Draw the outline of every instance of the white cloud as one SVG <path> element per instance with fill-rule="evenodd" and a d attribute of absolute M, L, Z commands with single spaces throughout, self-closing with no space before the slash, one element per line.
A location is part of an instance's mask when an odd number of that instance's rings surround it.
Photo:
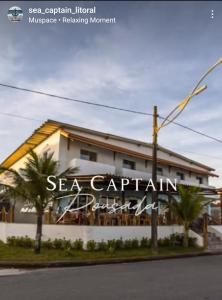
<path fill-rule="evenodd" d="M 40 73 L 38 66 L 40 62 L 35 59 L 29 51 L 28 45 L 13 44 L 9 37 L 5 38 L 0 51 L 0 81 L 13 83 L 17 85 L 60 95 L 138 110 L 146 112 L 152 112 L 152 106 L 157 103 L 161 115 L 165 115 L 185 97 L 192 88 L 194 82 L 211 62 L 212 57 L 208 60 L 197 51 L 198 47 L 206 50 L 202 45 L 204 39 L 197 41 L 194 36 L 190 37 L 196 42 L 192 44 L 192 49 L 182 49 L 187 41 L 175 41 L 176 36 L 179 36 L 179 32 L 175 31 L 172 36 L 166 36 L 163 28 L 153 26 L 144 28 L 133 19 L 126 24 L 121 23 L 117 26 L 100 32 L 95 32 L 89 37 L 83 37 L 84 43 L 73 43 L 62 45 L 58 44 L 61 53 L 56 71 L 49 72 L 51 65 L 44 56 L 49 57 L 52 49 L 46 48 L 41 57 L 47 66 L 48 74 Z M 0 88 L 0 100 L 2 111 L 19 114 L 38 119 L 50 118 L 117 134 L 139 139 L 150 142 L 152 138 L 152 118 L 97 108 L 73 102 L 68 102 L 38 95 Z M 178 121 L 196 129 L 219 137 L 221 134 L 219 130 L 221 105 L 219 99 L 221 82 L 218 78 L 219 72 L 210 79 L 207 94 L 198 96 L 189 106 Z M 221 145 L 176 126 L 171 125 L 160 132 L 159 143 L 170 147 L 176 147 L 178 152 L 191 151 L 221 157 Z M 0 137 L 4 139 L 4 148 L 0 154 L 0 159 L 4 157 L 17 147 L 40 123 L 1 117 L 0 124 Z M 188 152 L 187 156 L 215 167 L 222 176 L 222 171 L 218 166 L 221 161 Z M 52 31 L 52 36 L 41 37 L 41 43 L 45 42 L 48 46 L 56 33 Z M 27 67 L 31 60 L 35 67 L 34 74 L 27 73 Z M 29 27 L 29 35 L 24 42 L 30 41 L 32 32 Z M 67 55 L 66 48 L 70 48 Z"/>

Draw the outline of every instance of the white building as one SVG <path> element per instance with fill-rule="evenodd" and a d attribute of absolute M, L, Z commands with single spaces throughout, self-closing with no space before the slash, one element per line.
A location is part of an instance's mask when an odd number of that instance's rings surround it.
<path fill-rule="evenodd" d="M 40 128 L 36 129 L 32 135 L 10 155 L 2 162 L 2 166 L 11 168 L 18 170 L 23 167 L 29 151 L 33 149 L 36 153 L 41 154 L 48 152 L 54 152 L 54 159 L 58 161 L 60 171 L 65 170 L 68 166 L 78 167 L 79 169 L 75 176 L 85 181 L 95 175 L 103 175 L 107 177 L 111 176 L 133 178 L 140 178 L 147 180 L 152 177 L 152 144 L 147 143 L 106 133 L 96 131 L 51 120 L 47 120 Z M 158 178 L 170 178 L 172 179 L 177 178 L 178 183 L 187 186 L 197 186 L 203 189 L 206 193 L 215 189 L 209 185 L 209 176 L 217 176 L 212 168 L 206 165 L 197 162 L 159 146 L 158 151 Z M 16 203 L 15 222 L 33 222 L 33 214 L 24 212 L 24 206 L 22 209 L 22 204 Z M 124 195 L 119 195 L 119 198 L 124 197 L 124 202 L 134 197 L 135 199 L 141 196 L 135 196 L 135 193 L 129 191 Z M 116 197 L 105 194 L 101 197 Z"/>

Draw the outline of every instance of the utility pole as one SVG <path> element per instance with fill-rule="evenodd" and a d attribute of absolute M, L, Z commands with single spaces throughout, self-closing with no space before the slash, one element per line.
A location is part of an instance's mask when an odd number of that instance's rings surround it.
<path fill-rule="evenodd" d="M 220 198 L 220 222 L 221 220 L 220 224 L 222 225 L 222 192 L 219 192 Z"/>
<path fill-rule="evenodd" d="M 155 189 L 153 189 L 152 194 L 152 205 L 151 226 L 151 243 L 152 249 L 153 251 L 157 251 L 158 247 L 158 235 L 157 231 L 158 227 L 158 204 L 157 183 L 157 150 L 158 144 L 157 146 L 158 134 L 158 117 L 157 106 L 154 106 L 153 111 L 153 142 L 152 163 L 152 181 Z"/>
<path fill-rule="evenodd" d="M 193 97 L 198 95 L 208 87 L 206 85 L 199 87 L 203 80 L 218 66 L 222 63 L 222 58 L 207 70 L 195 86 L 191 93 L 169 113 L 169 115 L 163 120 L 158 127 L 158 117 L 157 106 L 154 106 L 153 113 L 153 142 L 152 165 L 152 178 L 154 189 L 152 192 L 152 205 L 151 228 L 151 243 L 152 249 L 155 253 L 158 249 L 158 203 L 157 180 L 157 158 L 158 142 L 157 144 L 158 138 L 158 133 L 161 128 L 165 127 L 174 121 L 184 110 Z M 222 220 L 222 201 L 221 203 L 221 222 Z M 206 225 L 207 228 L 207 222 Z"/>
<path fill-rule="evenodd" d="M 206 249 L 208 246 L 208 217 L 207 213 L 204 213 L 203 218 L 203 222 L 204 220 L 203 225 L 203 236 L 204 248 Z"/>

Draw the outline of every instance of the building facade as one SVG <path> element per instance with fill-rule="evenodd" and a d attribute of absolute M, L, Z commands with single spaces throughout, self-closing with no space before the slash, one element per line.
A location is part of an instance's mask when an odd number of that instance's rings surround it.
<path fill-rule="evenodd" d="M 95 194 L 97 200 L 102 203 L 115 202 L 125 203 L 130 202 L 138 203 L 136 202 L 145 196 L 147 203 L 151 201 L 151 191 L 147 191 L 143 188 L 152 176 L 152 144 L 80 127 L 51 120 L 47 120 L 40 128 L 36 129 L 32 135 L 7 158 L 2 162 L 1 166 L 13 168 L 18 171 L 23 167 L 29 152 L 32 148 L 38 154 L 53 153 L 53 158 L 58 161 L 59 167 L 59 171 L 63 171 L 69 167 L 76 167 L 78 169 L 74 177 L 79 179 L 85 187 L 89 185 L 91 178 L 99 175 L 103 179 L 99 186 L 107 184 L 110 178 L 115 178 L 118 186 L 122 177 L 132 179 L 137 178 L 141 179 L 140 191 L 135 191 L 131 185 L 124 191 L 103 191 Z M 199 187 L 207 194 L 214 191 L 214 187 L 209 185 L 209 176 L 216 176 L 214 169 L 159 146 L 158 149 L 158 181 L 169 179 L 173 181 L 176 179 L 178 184 L 186 186 L 195 186 Z M 15 206 L 15 222 L 35 222 L 35 210 L 26 207 L 18 201 Z M 56 214 L 61 214 L 70 199 L 66 199 L 60 202 L 56 208 L 54 206 L 54 221 L 57 219 Z M 170 196 L 171 190 L 159 193 L 159 199 L 167 200 Z M 94 212 L 93 221 L 81 221 L 85 224 L 102 222 Z M 88 201 L 83 197 L 78 199 L 78 206 L 81 202 Z M 124 221 L 122 219 L 114 223 L 123 222 Z M 1 180 L 4 180 L 3 175 L 1 175 Z M 99 210 L 101 216 L 103 212 Z M 106 220 L 108 223 L 113 221 Z"/>

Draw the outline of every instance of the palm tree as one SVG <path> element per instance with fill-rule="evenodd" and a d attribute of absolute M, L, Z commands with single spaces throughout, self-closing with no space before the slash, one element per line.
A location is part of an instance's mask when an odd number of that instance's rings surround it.
<path fill-rule="evenodd" d="M 180 186 L 178 187 L 180 198 L 179 202 L 174 198 L 173 198 L 171 203 L 169 206 L 172 212 L 178 219 L 183 225 L 184 229 L 184 236 L 183 243 L 184 247 L 188 247 L 189 237 L 189 229 L 192 223 L 199 217 L 203 210 L 203 207 L 207 204 L 207 200 L 204 196 L 200 194 L 200 189 L 196 187 L 186 187 Z"/>
<path fill-rule="evenodd" d="M 59 178 L 63 178 L 67 175 L 76 171 L 76 168 L 70 168 L 59 174 L 58 171 L 58 162 L 53 159 L 53 153 L 49 154 L 45 154 L 41 156 L 36 154 L 34 151 L 30 151 L 30 155 L 27 159 L 25 163 L 24 168 L 22 168 L 17 171 L 11 168 L 0 168 L 0 172 L 4 172 L 7 183 L 2 183 L 1 185 L 4 189 L 7 196 L 15 199 L 18 198 L 24 202 L 28 202 L 34 206 L 36 210 L 37 218 L 37 226 L 35 244 L 35 253 L 40 253 L 41 248 L 42 226 L 42 219 L 46 208 L 50 202 L 55 200 L 59 195 L 60 193 L 58 189 L 50 192 L 47 188 L 48 184 L 47 180 L 48 176 L 52 175 L 56 176 L 56 180 L 59 180 Z"/>

